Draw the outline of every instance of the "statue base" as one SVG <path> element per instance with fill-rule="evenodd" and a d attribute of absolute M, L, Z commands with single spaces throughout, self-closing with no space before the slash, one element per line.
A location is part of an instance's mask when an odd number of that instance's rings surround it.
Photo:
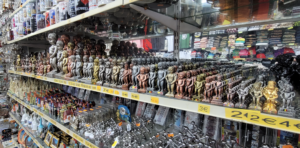
<path fill-rule="evenodd" d="M 62 79 L 64 79 L 64 74 L 62 73 L 57 73 L 56 75 L 55 73 L 55 78 Z"/>
<path fill-rule="evenodd" d="M 251 103 L 248 108 L 248 109 L 261 111 L 261 107 L 259 106 L 252 105 L 255 103 Z"/>
<path fill-rule="evenodd" d="M 129 85 L 127 84 L 123 84 L 122 86 L 122 90 L 129 90 Z"/>
<path fill-rule="evenodd" d="M 108 87 L 115 88 L 117 87 L 117 84 L 110 84 L 110 86 Z"/>
<path fill-rule="evenodd" d="M 146 89 L 138 89 L 138 92 L 141 93 L 146 93 Z"/>
<path fill-rule="evenodd" d="M 70 81 L 75 81 L 76 80 L 75 77 L 66 77 L 63 79 Z"/>
<path fill-rule="evenodd" d="M 193 99 L 192 97 L 193 101 L 201 102 L 203 100 L 203 96 L 201 96 L 193 95 Z M 176 96 L 175 95 L 175 97 L 176 97 Z"/>
<path fill-rule="evenodd" d="M 154 88 L 152 88 L 148 87 L 146 91 L 146 93 L 157 95 L 154 93 Z"/>
<path fill-rule="evenodd" d="M 162 91 L 154 91 L 154 94 L 161 95 L 159 96 L 163 96 L 167 93 L 166 92 Z"/>
<path fill-rule="evenodd" d="M 82 76 L 74 76 L 73 79 L 74 77 L 74 81 L 79 81 L 77 80 L 82 79 Z"/>
<path fill-rule="evenodd" d="M 17 67 L 17 71 L 20 72 L 22 71 L 22 67 L 20 66 L 15 66 Z"/>
<path fill-rule="evenodd" d="M 209 103 L 211 102 L 211 98 L 206 98 L 205 100 L 205 98 L 200 102 Z"/>
<path fill-rule="evenodd" d="M 129 86 L 129 91 L 137 92 L 138 90 L 137 91 L 137 86 L 131 86 L 130 88 Z"/>
<path fill-rule="evenodd" d="M 183 99 L 188 100 L 192 100 L 192 97 L 184 96 Z"/>
<path fill-rule="evenodd" d="M 110 87 L 111 84 L 109 83 L 104 83 L 103 86 Z"/>
<path fill-rule="evenodd" d="M 237 108 L 244 108 L 245 110 L 246 106 L 244 104 L 236 103 L 235 106 Z"/>
<path fill-rule="evenodd" d="M 220 97 L 214 96 L 212 100 L 211 99 L 211 104 L 222 106 L 223 106 L 222 98 Z"/>
<path fill-rule="evenodd" d="M 55 78 L 55 74 L 57 74 L 57 72 L 55 71 L 50 71 L 50 72 L 46 74 L 46 76 L 51 78 Z"/>
<path fill-rule="evenodd" d="M 119 89 L 122 89 L 122 85 L 117 85 L 118 90 Z"/>
<path fill-rule="evenodd" d="M 97 84 L 95 85 L 103 86 L 103 81 L 99 81 L 95 83 Z"/>
<path fill-rule="evenodd" d="M 183 97 L 183 95 L 179 94 L 181 95 L 177 94 L 176 93 L 175 98 L 180 99 L 184 98 Z"/>
<path fill-rule="evenodd" d="M 171 93 L 167 93 L 166 95 L 165 93 L 165 96 L 170 97 L 174 97 L 175 95 Z"/>
<path fill-rule="evenodd" d="M 281 107 L 278 111 L 278 115 L 289 117 L 293 117 L 294 119 L 295 115 L 295 112 L 294 107 L 286 108 Z"/>
<path fill-rule="evenodd" d="M 223 103 L 223 106 L 227 107 L 231 107 L 234 108 L 234 104 L 231 102 L 227 102 L 227 101 Z"/>

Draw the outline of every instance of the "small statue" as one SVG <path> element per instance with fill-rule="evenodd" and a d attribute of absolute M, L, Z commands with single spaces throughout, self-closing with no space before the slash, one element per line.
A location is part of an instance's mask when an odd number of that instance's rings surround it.
<path fill-rule="evenodd" d="M 38 69 L 38 75 L 42 76 L 44 73 L 44 68 L 43 61 L 40 61 Z"/>
<path fill-rule="evenodd" d="M 122 62 L 120 62 L 119 65 L 119 69 L 120 73 L 119 71 L 119 76 L 117 84 L 118 84 L 118 88 L 122 88 L 122 86 L 124 82 L 124 76 L 123 78 L 124 74 L 124 70 L 125 71 L 124 67 L 124 63 Z"/>
<path fill-rule="evenodd" d="M 274 114 L 277 114 L 277 100 L 276 100 L 278 97 L 278 88 L 276 86 L 276 82 L 274 81 L 268 81 L 268 82 L 267 86 L 263 89 L 263 94 L 266 99 L 266 101 L 264 103 L 263 108 L 263 112 Z"/>
<path fill-rule="evenodd" d="M 62 41 L 60 40 L 59 39 L 56 43 L 57 51 L 58 49 L 57 56 L 57 62 L 58 60 L 57 65 L 57 67 L 60 73 L 62 74 L 63 72 L 63 58 L 64 60 L 63 51 L 63 47 L 64 45 Z"/>
<path fill-rule="evenodd" d="M 105 68 L 104 64 L 103 59 L 100 59 L 99 62 L 100 63 L 99 70 L 99 82 L 98 80 L 97 85 L 103 85 L 104 81 L 104 76 Z"/>
<path fill-rule="evenodd" d="M 64 44 L 63 50 L 67 50 L 69 41 L 70 41 L 70 39 L 69 35 L 64 35 L 66 34 L 62 35 L 61 34 L 61 39 Z"/>
<path fill-rule="evenodd" d="M 94 61 L 93 57 L 89 57 L 89 62 L 87 68 L 88 73 L 87 71 L 88 75 L 88 77 L 86 77 L 90 80 L 91 80 L 93 75 Z"/>
<path fill-rule="evenodd" d="M 164 95 L 165 92 L 164 91 L 165 88 L 164 85 L 165 82 L 164 81 L 166 76 L 166 72 L 164 68 L 163 62 L 159 62 L 158 65 L 158 70 L 159 68 L 158 73 L 157 81 L 158 91 L 157 93 L 161 95 Z"/>
<path fill-rule="evenodd" d="M 179 73 L 178 74 L 178 78 L 177 82 L 176 86 L 177 85 L 176 89 L 177 95 L 176 93 L 175 98 L 180 99 L 182 99 L 183 98 L 185 89 L 184 88 L 186 79 L 185 77 L 186 73 L 185 72 L 181 72 Z"/>
<path fill-rule="evenodd" d="M 204 74 L 199 74 L 201 75 L 197 75 L 197 78 L 194 84 L 195 86 L 195 92 L 194 90 L 195 95 L 193 97 L 194 101 L 201 101 L 203 98 L 203 94 L 202 96 L 204 89 L 203 90 L 205 82 L 204 77 L 205 77 Z"/>
<path fill-rule="evenodd" d="M 68 51 L 68 56 L 70 56 L 75 54 L 74 47 L 74 43 L 73 42 L 69 42 L 68 44 L 67 53 Z"/>
<path fill-rule="evenodd" d="M 81 60 L 81 55 L 76 55 L 76 61 L 75 59 L 76 67 L 74 76 L 76 76 L 76 79 L 81 79 L 82 77 L 82 70 L 83 64 Z"/>
<path fill-rule="evenodd" d="M 284 87 L 280 89 L 280 96 L 282 99 L 283 100 L 282 107 L 279 108 L 278 114 L 281 115 L 291 117 L 295 117 L 295 113 L 296 113 L 294 109 L 295 108 L 291 106 L 293 99 L 295 96 L 295 92 L 293 92 L 293 88 L 292 84 L 289 83 L 288 79 L 287 79 L 283 77 L 278 82 L 279 86 L 280 86 Z"/>
<path fill-rule="evenodd" d="M 257 83 L 256 81 L 253 85 L 252 90 L 251 88 L 250 93 L 253 98 L 252 102 L 249 106 L 248 109 L 252 109 L 261 111 L 261 106 L 259 105 L 260 99 L 263 95 L 262 90 L 263 92 L 263 85 L 262 87 L 263 83 L 259 81 Z"/>
<path fill-rule="evenodd" d="M 177 79 L 177 77 L 175 73 L 174 72 L 174 67 L 170 66 L 168 69 L 168 72 L 170 73 L 167 74 L 165 80 L 166 78 L 168 93 L 165 95 L 169 97 L 174 97 L 174 89 L 175 83 Z"/>
<path fill-rule="evenodd" d="M 202 102 L 206 102 L 210 103 L 211 101 L 212 94 L 213 92 L 213 88 L 211 82 L 212 78 L 209 76 L 204 80 L 206 80 L 204 92 L 204 100 L 203 98 Z"/>
<path fill-rule="evenodd" d="M 108 60 L 105 65 L 105 84 L 103 85 L 108 86 L 109 86 L 110 82 L 111 84 L 111 79 L 112 69 L 110 67 L 110 63 Z"/>
<path fill-rule="evenodd" d="M 100 66 L 99 65 L 99 61 L 98 56 L 94 61 L 94 67 L 93 71 L 94 71 L 93 75 L 92 84 L 96 84 L 97 81 L 99 81 L 99 72 Z"/>
<path fill-rule="evenodd" d="M 52 69 L 51 64 L 50 66 L 50 62 L 51 61 L 47 60 L 47 73 L 49 73 Z"/>
<path fill-rule="evenodd" d="M 138 92 L 141 93 L 145 93 L 146 91 L 147 85 L 147 81 L 149 77 L 149 76 L 146 72 L 145 74 L 146 69 L 145 67 L 141 67 L 140 72 L 139 76 L 138 74 L 137 77 L 138 81 L 139 79 L 139 88 L 141 89 L 138 89 Z"/>
<path fill-rule="evenodd" d="M 129 85 L 130 73 L 130 71 L 128 67 L 128 63 L 125 63 L 125 64 L 124 68 L 125 66 L 124 70 L 122 78 L 123 78 L 123 82 L 124 82 L 122 86 L 123 91 L 124 90 L 128 90 L 129 88 L 128 89 Z"/>
<path fill-rule="evenodd" d="M 67 52 L 68 51 L 64 50 L 63 55 L 64 59 L 63 57 L 63 66 L 62 64 L 63 69 L 63 73 L 64 75 L 68 74 L 68 61 Z"/>
<path fill-rule="evenodd" d="M 68 78 L 70 78 L 74 76 L 75 75 L 76 75 L 75 69 L 76 69 L 75 55 L 71 55 L 70 57 L 69 55 L 68 62 L 68 69 L 69 73 L 65 76 Z"/>
<path fill-rule="evenodd" d="M 132 81 L 132 85 L 133 85 L 131 89 L 133 89 L 133 90 L 137 89 L 138 81 L 137 82 L 137 77 L 136 76 L 140 73 L 139 68 L 137 64 L 137 60 L 135 59 L 134 59 L 132 61 L 133 65 L 132 63 L 132 79 L 131 77 Z"/>
<path fill-rule="evenodd" d="M 194 82 L 193 79 L 192 80 L 191 75 L 192 71 L 187 71 L 186 74 L 186 78 L 185 82 L 186 80 L 185 87 L 185 94 L 184 99 L 189 100 L 191 100 L 191 98 L 193 94 L 192 95 L 193 91 Z"/>
<path fill-rule="evenodd" d="M 117 62 L 115 59 L 113 62 L 114 67 L 113 65 L 112 74 L 112 79 L 111 77 L 112 82 L 111 87 L 116 87 L 118 80 L 118 76 L 120 71 L 118 65 L 117 67 Z"/>
<path fill-rule="evenodd" d="M 50 77 L 54 77 L 54 73 L 57 73 L 58 69 L 57 68 L 57 54 L 58 50 L 56 45 L 57 39 L 57 37 L 55 33 L 50 33 L 48 36 L 48 40 L 51 45 L 49 49 L 50 59 L 50 64 L 53 70 L 54 71 L 48 72 L 47 71 L 47 76 Z"/>
<path fill-rule="evenodd" d="M 153 64 L 151 65 L 150 66 L 150 71 L 149 75 L 150 73 L 149 78 L 149 88 L 148 86 L 147 91 L 152 91 L 148 93 L 152 93 L 155 89 L 155 81 L 157 77 L 157 72 L 155 70 L 155 65 Z"/>
<path fill-rule="evenodd" d="M 74 50 L 77 51 L 78 47 L 78 43 L 81 43 L 81 36 L 80 35 L 76 35 L 73 37 L 73 41 L 75 46 Z M 78 55 L 77 52 L 76 55 Z M 83 48 L 82 47 L 82 49 L 83 49 Z"/>
<path fill-rule="evenodd" d="M 83 58 L 83 78 L 81 79 L 86 79 L 88 76 L 87 65 L 88 67 L 88 60 L 87 62 L 88 58 L 89 57 L 85 56 Z"/>

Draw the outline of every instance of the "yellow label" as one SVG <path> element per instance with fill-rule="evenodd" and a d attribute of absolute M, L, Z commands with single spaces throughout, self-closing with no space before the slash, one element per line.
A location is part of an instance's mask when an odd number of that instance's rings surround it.
<path fill-rule="evenodd" d="M 97 86 L 97 91 L 101 91 L 101 86 Z"/>
<path fill-rule="evenodd" d="M 275 30 L 273 29 L 267 29 L 270 31 Z"/>
<path fill-rule="evenodd" d="M 44 77 L 44 80 L 47 80 L 47 77 Z"/>
<path fill-rule="evenodd" d="M 39 79 L 42 77 L 40 76 L 35 77 L 38 79 Z"/>
<path fill-rule="evenodd" d="M 113 94 L 114 90 L 113 89 L 109 89 L 109 93 L 112 94 Z"/>
<path fill-rule="evenodd" d="M 52 119 L 50 119 L 50 122 L 55 125 L 56 125 L 56 121 L 55 121 Z"/>
<path fill-rule="evenodd" d="M 31 77 L 36 77 L 36 75 L 35 74 L 31 74 Z"/>
<path fill-rule="evenodd" d="M 56 83 L 59 83 L 59 80 L 58 79 L 54 79 L 55 84 Z"/>
<path fill-rule="evenodd" d="M 37 113 L 42 117 L 43 117 L 43 114 L 40 112 Z"/>
<path fill-rule="evenodd" d="M 91 88 L 93 90 L 97 90 L 97 86 L 92 85 Z"/>
<path fill-rule="evenodd" d="M 34 107 L 33 110 L 34 112 L 38 112 L 37 111 Z"/>
<path fill-rule="evenodd" d="M 128 92 L 124 92 L 123 90 L 122 95 L 122 97 L 126 97 L 127 99 L 128 95 Z"/>
<path fill-rule="evenodd" d="M 248 48 L 252 46 L 247 46 Z"/>
<path fill-rule="evenodd" d="M 119 95 L 119 91 L 115 90 L 114 93 L 114 94 Z"/>
<path fill-rule="evenodd" d="M 138 101 L 139 99 L 139 94 L 131 93 L 131 98 Z"/>
<path fill-rule="evenodd" d="M 29 109 L 30 109 L 32 108 L 28 105 L 25 106 Z"/>
<path fill-rule="evenodd" d="M 67 83 L 67 81 L 63 80 L 59 80 L 60 83 L 66 85 Z"/>
<path fill-rule="evenodd" d="M 91 89 L 91 86 L 86 84 L 81 83 L 81 87 L 85 89 Z"/>
<path fill-rule="evenodd" d="M 103 92 L 105 93 L 109 93 L 109 89 L 107 88 L 103 88 Z"/>
<path fill-rule="evenodd" d="M 117 141 L 113 141 L 115 142 L 112 144 L 112 147 L 115 147 L 116 146 L 118 142 Z"/>
<path fill-rule="evenodd" d="M 70 132 L 67 128 L 66 130 L 66 133 L 69 134 L 70 134 Z"/>
<path fill-rule="evenodd" d="M 289 43 L 289 45 L 296 45 L 293 43 Z"/>
<path fill-rule="evenodd" d="M 12 70 L 8 70 L 9 73 L 13 73 L 13 71 Z"/>
<path fill-rule="evenodd" d="M 85 141 L 85 145 L 89 147 L 90 148 L 96 148 L 98 147 L 94 145 L 88 141 Z"/>
<path fill-rule="evenodd" d="M 68 85 L 71 86 L 75 87 L 75 82 L 69 81 L 68 80 Z"/>
<path fill-rule="evenodd" d="M 80 89 L 81 83 L 75 82 L 76 87 L 79 87 Z"/>
<path fill-rule="evenodd" d="M 74 133 L 73 132 L 73 137 L 77 140 L 82 143 L 84 143 L 84 141 L 81 137 Z"/>
<path fill-rule="evenodd" d="M 199 104 L 198 105 L 198 112 L 208 114 L 210 114 L 210 106 L 209 105 Z"/>
<path fill-rule="evenodd" d="M 293 28 L 293 27 L 289 27 L 288 30 L 294 29 Z"/>
<path fill-rule="evenodd" d="M 158 104 L 159 104 L 159 99 L 160 98 L 156 97 L 151 96 L 151 103 Z"/>
<path fill-rule="evenodd" d="M 251 113 L 260 114 L 260 112 L 258 111 L 251 110 L 239 109 L 229 108 L 225 108 L 225 116 L 226 118 L 238 120 L 243 121 L 248 121 L 250 116 L 249 114 Z"/>
<path fill-rule="evenodd" d="M 238 32 L 239 34 L 244 32 L 241 31 Z"/>

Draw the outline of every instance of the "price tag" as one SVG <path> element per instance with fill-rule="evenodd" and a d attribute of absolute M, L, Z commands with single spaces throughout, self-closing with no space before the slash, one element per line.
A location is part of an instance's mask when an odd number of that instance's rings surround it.
<path fill-rule="evenodd" d="M 64 80 L 60 80 L 60 83 L 66 85 L 67 83 L 68 82 Z"/>
<path fill-rule="evenodd" d="M 293 28 L 293 27 L 289 27 L 288 30 L 294 29 Z"/>
<path fill-rule="evenodd" d="M 122 95 L 122 97 L 128 98 L 128 92 L 124 92 L 123 90 Z"/>
<path fill-rule="evenodd" d="M 97 90 L 97 86 L 93 85 L 91 87 L 92 90 Z"/>
<path fill-rule="evenodd" d="M 151 96 L 151 103 L 158 104 L 159 104 L 159 99 L 160 98 L 156 97 Z"/>
<path fill-rule="evenodd" d="M 35 74 L 31 74 L 31 77 L 36 77 L 36 75 Z"/>
<path fill-rule="evenodd" d="M 29 109 L 30 109 L 32 108 L 28 105 L 25 106 Z"/>
<path fill-rule="evenodd" d="M 81 84 L 82 83 L 75 82 L 76 87 L 80 88 Z"/>
<path fill-rule="evenodd" d="M 244 32 L 241 31 L 238 32 L 239 34 Z"/>
<path fill-rule="evenodd" d="M 58 79 L 54 79 L 55 84 L 56 83 L 59 83 L 59 80 Z"/>
<path fill-rule="evenodd" d="M 50 119 L 50 122 L 55 125 L 56 125 L 56 121 L 55 121 L 52 119 Z"/>
<path fill-rule="evenodd" d="M 43 117 L 43 114 L 40 112 L 37 113 L 42 117 Z"/>
<path fill-rule="evenodd" d="M 68 85 L 74 87 L 75 86 L 75 82 L 69 81 L 68 80 Z"/>
<path fill-rule="evenodd" d="M 198 105 L 198 112 L 206 114 L 210 114 L 210 106 L 209 105 L 199 104 Z"/>
<path fill-rule="evenodd" d="M 38 76 L 35 78 L 40 79 L 41 79 L 41 76 Z"/>
<path fill-rule="evenodd" d="M 289 45 L 296 45 L 293 43 L 289 43 Z"/>
<path fill-rule="evenodd" d="M 79 141 L 79 142 L 84 143 L 84 141 L 81 137 L 74 133 L 73 132 L 73 137 Z"/>
<path fill-rule="evenodd" d="M 139 94 L 131 93 L 131 98 L 135 100 L 139 101 Z"/>
<path fill-rule="evenodd" d="M 271 31 L 275 29 L 273 29 L 268 29 L 268 31 Z"/>
<path fill-rule="evenodd" d="M 67 129 L 66 128 L 66 133 L 70 135 L 70 131 Z"/>
<path fill-rule="evenodd" d="M 90 148 L 99 148 L 88 141 L 85 141 L 85 145 L 89 147 Z"/>
<path fill-rule="evenodd" d="M 85 89 L 91 89 L 91 86 L 86 84 L 81 83 L 81 87 Z"/>
<path fill-rule="evenodd" d="M 97 91 L 101 91 L 101 86 L 97 86 Z"/>
<path fill-rule="evenodd" d="M 109 93 L 109 89 L 107 88 L 103 88 L 103 92 L 105 93 Z"/>
<path fill-rule="evenodd" d="M 37 111 L 34 107 L 33 110 L 34 112 L 38 112 Z"/>
<path fill-rule="evenodd" d="M 115 95 L 119 95 L 119 91 L 115 90 L 114 93 Z"/>
<path fill-rule="evenodd" d="M 225 114 L 226 118 L 238 120 L 243 121 L 248 121 L 249 117 L 250 112 L 251 113 L 260 114 L 260 112 L 258 111 L 251 110 L 239 109 L 229 108 L 225 108 Z"/>
<path fill-rule="evenodd" d="M 13 71 L 12 70 L 8 70 L 9 73 L 13 73 Z"/>
<path fill-rule="evenodd" d="M 47 80 L 47 77 L 42 78 L 45 80 Z"/>
<path fill-rule="evenodd" d="M 114 90 L 113 89 L 109 89 L 109 93 L 112 94 L 113 94 Z"/>

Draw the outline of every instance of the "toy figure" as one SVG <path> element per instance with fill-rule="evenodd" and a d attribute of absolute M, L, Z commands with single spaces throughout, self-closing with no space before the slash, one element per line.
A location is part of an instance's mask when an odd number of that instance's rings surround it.
<path fill-rule="evenodd" d="M 122 78 L 123 76 L 123 82 L 124 82 L 122 86 L 123 91 L 124 90 L 128 90 L 130 75 L 130 70 L 128 68 L 128 63 L 125 63 L 125 69 L 124 70 Z"/>
<path fill-rule="evenodd" d="M 99 82 L 98 80 L 97 85 L 103 85 L 104 81 L 104 76 L 105 68 L 104 64 L 103 59 L 100 59 L 99 62 L 100 63 L 99 70 Z"/>
<path fill-rule="evenodd" d="M 274 114 L 277 114 L 277 100 L 276 100 L 278 97 L 278 88 L 276 86 L 276 82 L 274 81 L 268 81 L 268 85 L 263 89 L 263 94 L 266 99 L 267 99 L 264 104 L 263 107 L 263 112 Z"/>
<path fill-rule="evenodd" d="M 47 60 L 47 73 L 49 73 L 52 69 L 51 64 L 50 66 L 50 62 L 51 61 Z"/>
<path fill-rule="evenodd" d="M 47 76 L 52 77 L 54 77 L 54 75 L 50 73 L 52 73 L 56 73 L 57 71 L 57 56 L 56 58 L 58 50 L 56 45 L 57 39 L 57 37 L 55 33 L 50 33 L 48 36 L 48 40 L 51 45 L 49 49 L 50 59 L 50 64 L 53 69 L 53 72 L 49 73 L 51 72 L 49 72 L 48 71 Z"/>
<path fill-rule="evenodd" d="M 253 97 L 253 101 L 252 102 L 249 106 L 248 109 L 260 110 L 261 112 L 261 107 L 259 103 L 260 103 L 260 99 L 263 95 L 262 93 L 263 89 L 263 85 L 262 87 L 263 83 L 261 82 L 255 82 L 253 85 L 252 89 L 250 91 L 251 96 Z"/>
<path fill-rule="evenodd" d="M 158 65 L 158 70 L 159 68 L 158 72 L 157 83 L 158 89 L 157 93 L 163 95 L 165 93 L 164 90 L 165 89 L 164 84 L 166 82 L 164 82 L 166 75 L 166 71 L 164 70 L 164 66 L 162 62 L 159 62 Z"/>
<path fill-rule="evenodd" d="M 83 58 L 83 78 L 81 79 L 84 79 L 88 77 L 87 70 L 88 63 L 87 58 L 89 57 L 85 56 Z"/>
<path fill-rule="evenodd" d="M 184 99 L 190 100 L 193 94 L 192 94 L 194 83 L 193 79 L 191 77 L 191 72 L 193 71 L 189 70 L 191 71 L 187 71 L 186 74 L 186 78 L 185 83 L 186 81 L 185 86 L 185 94 Z"/>
<path fill-rule="evenodd" d="M 206 76 L 206 80 L 204 92 L 204 100 L 203 98 L 202 102 L 206 102 L 210 103 L 211 101 L 211 97 L 213 92 L 213 88 L 211 84 L 212 77 L 211 76 L 208 76 L 207 78 Z"/>
<path fill-rule="evenodd" d="M 109 86 L 113 87 L 116 87 L 118 81 L 118 77 L 120 70 L 118 66 L 117 65 L 117 61 L 115 60 L 113 61 L 114 67 L 113 65 L 111 80 L 112 80 L 112 84 Z"/>
<path fill-rule="evenodd" d="M 281 80 L 278 81 L 278 85 L 280 86 L 279 92 L 280 90 L 280 98 L 281 96 L 283 103 L 282 101 L 282 106 L 279 108 L 278 115 L 281 115 L 291 117 L 295 117 L 296 112 L 295 111 L 294 107 L 292 107 L 291 102 L 292 102 L 294 97 L 295 97 L 295 92 L 293 92 L 294 87 L 289 83 L 287 79 L 282 77 Z"/>
<path fill-rule="evenodd" d="M 107 61 L 105 67 L 105 84 L 103 85 L 109 86 L 109 85 L 111 82 L 111 77 L 112 71 L 110 67 L 110 63 L 111 62 Z"/>
<path fill-rule="evenodd" d="M 122 86 L 124 82 L 124 71 L 125 71 L 124 67 L 124 63 L 122 62 L 120 62 L 119 65 L 119 71 L 120 69 L 118 81 L 117 83 L 119 88 L 122 88 Z"/>
<path fill-rule="evenodd" d="M 204 74 L 199 74 L 201 75 L 197 75 L 197 79 L 195 83 L 194 82 L 195 88 L 195 95 L 193 97 L 194 101 L 200 101 L 204 98 L 202 97 L 203 89 L 205 81 L 203 81 L 204 79 Z"/>
<path fill-rule="evenodd" d="M 137 64 L 137 60 L 135 59 L 133 59 L 132 62 L 133 63 L 132 66 L 132 79 L 131 77 L 132 81 L 132 85 L 133 85 L 131 89 L 136 90 L 137 88 L 138 83 L 137 79 L 137 75 L 141 72 L 138 70 L 140 70 Z"/>
<path fill-rule="evenodd" d="M 57 54 L 57 67 L 60 73 L 63 73 L 63 58 L 64 60 L 63 51 L 63 46 L 64 46 L 62 41 L 60 40 L 59 39 L 56 43 L 56 47 L 58 51 Z"/>
<path fill-rule="evenodd" d="M 176 73 L 175 75 L 174 72 L 174 66 L 173 68 L 172 66 L 168 68 L 168 72 L 169 72 L 166 76 L 166 78 L 165 78 L 167 82 L 167 85 L 168 93 L 165 95 L 169 97 L 174 97 L 174 89 L 175 83 L 177 79 Z"/>
<path fill-rule="evenodd" d="M 146 73 L 145 72 L 146 68 L 145 70 L 145 67 L 141 67 L 140 72 L 139 76 L 138 74 L 137 77 L 138 81 L 139 79 L 139 88 L 141 89 L 138 89 L 138 92 L 143 93 L 147 92 L 146 91 L 147 85 L 147 81 L 149 77 L 150 76 Z"/>
<path fill-rule="evenodd" d="M 92 83 L 95 84 L 96 84 L 97 81 L 99 81 L 99 76 L 98 78 L 99 72 L 99 68 L 100 70 L 99 64 L 99 60 L 97 57 L 94 61 L 94 67 L 93 72 L 94 70 Z"/>
<path fill-rule="evenodd" d="M 68 74 L 68 60 L 67 53 L 66 49 L 63 53 L 63 58 L 64 56 L 63 63 L 63 73 L 64 75 Z"/>
<path fill-rule="evenodd" d="M 87 71 L 88 77 L 86 78 L 91 79 L 92 79 L 93 73 L 94 61 L 93 57 L 89 57 L 89 62 L 87 67 Z"/>
<path fill-rule="evenodd" d="M 157 77 L 157 72 L 155 72 L 155 66 L 153 63 L 151 66 L 150 64 L 150 69 L 149 84 L 149 88 L 148 86 L 147 90 L 151 91 L 151 92 L 155 90 L 155 81 Z"/>
<path fill-rule="evenodd" d="M 67 50 L 69 41 L 70 41 L 70 39 L 69 35 L 61 35 L 61 39 L 64 44 L 63 50 Z"/>
<path fill-rule="evenodd" d="M 182 72 L 178 73 L 178 78 L 176 86 L 177 84 L 176 92 L 178 93 L 174 96 L 176 97 L 174 98 L 181 99 L 183 98 L 185 89 L 184 88 L 186 79 L 185 77 L 186 73 L 185 72 Z"/>

